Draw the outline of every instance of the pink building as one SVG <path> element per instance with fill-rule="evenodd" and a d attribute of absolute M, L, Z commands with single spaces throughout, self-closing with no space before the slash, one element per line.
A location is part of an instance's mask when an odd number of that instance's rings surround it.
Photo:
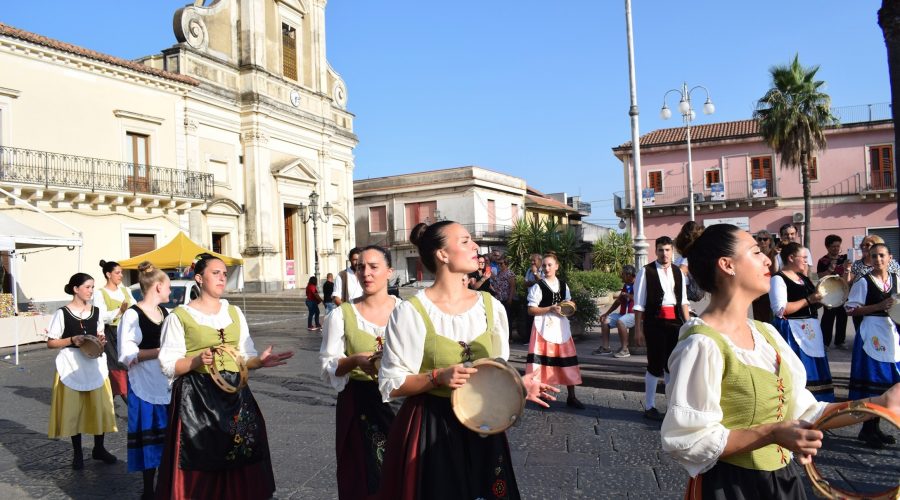
<path fill-rule="evenodd" d="M 811 167 L 811 250 L 815 259 L 823 255 L 825 235 L 836 234 L 842 237 L 845 251 L 853 245 L 853 238 L 877 233 L 890 245 L 894 256 L 900 255 L 896 201 L 896 167 L 894 161 L 893 127 L 888 104 L 833 109 L 841 119 L 841 125 L 826 130 L 827 149 L 818 152 Z M 782 168 L 780 157 L 761 140 L 755 119 L 691 126 L 691 147 L 696 221 L 708 225 L 718 222 L 731 222 L 755 232 L 764 228 L 775 234 L 783 223 L 803 221 L 803 196 L 799 168 Z M 641 137 L 641 168 L 644 208 L 645 235 L 649 242 L 662 235 L 675 236 L 683 223 L 689 220 L 686 129 L 680 127 L 653 131 Z M 631 146 L 630 141 L 612 149 L 622 165 L 626 191 L 615 193 L 615 212 L 633 229 L 634 205 Z"/>

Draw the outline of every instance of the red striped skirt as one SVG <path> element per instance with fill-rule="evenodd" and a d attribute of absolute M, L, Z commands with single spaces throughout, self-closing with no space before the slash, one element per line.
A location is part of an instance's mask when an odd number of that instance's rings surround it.
<path fill-rule="evenodd" d="M 581 385 L 582 381 L 574 340 L 570 337 L 566 342 L 559 344 L 546 341 L 533 326 L 529 346 L 529 351 L 526 362 L 526 376 L 532 376 L 544 383 L 554 385 Z"/>

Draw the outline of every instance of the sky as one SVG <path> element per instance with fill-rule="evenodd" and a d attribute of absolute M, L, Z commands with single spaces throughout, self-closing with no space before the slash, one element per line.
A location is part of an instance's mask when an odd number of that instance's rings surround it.
<path fill-rule="evenodd" d="M 591 223 L 615 226 L 611 195 L 623 189 L 622 167 L 610 149 L 631 139 L 624 1 L 600 0 L 459 0 L 452 2 L 421 0 L 329 0 L 326 9 L 327 54 L 332 67 L 344 78 L 358 140 L 354 177 L 358 179 L 461 166 L 474 165 L 524 178 L 530 186 L 547 193 L 566 192 L 592 204 Z M 680 125 L 680 119 L 663 120 L 658 116 L 665 92 L 684 83 L 706 86 L 717 109 L 710 117 L 698 112 L 697 124 L 751 118 L 755 103 L 770 86 L 769 67 L 788 63 L 798 53 L 802 64 L 816 66 L 835 107 L 891 101 L 885 47 L 877 16 L 880 0 L 681 1 L 633 1 L 635 60 L 641 134 Z M 0 0 L 0 22 L 119 57 L 132 58 L 153 54 L 174 44 L 171 15 L 188 0 L 117 1 L 83 0 L 50 0 L 23 2 Z M 698 109 L 706 96 L 699 90 L 691 95 Z M 668 106 L 677 108 L 677 96 L 669 95 Z"/>

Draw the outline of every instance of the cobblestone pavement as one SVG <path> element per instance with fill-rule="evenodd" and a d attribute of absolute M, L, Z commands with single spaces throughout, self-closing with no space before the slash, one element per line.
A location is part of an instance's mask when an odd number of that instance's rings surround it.
<path fill-rule="evenodd" d="M 688 475 L 660 450 L 658 425 L 641 419 L 641 393 L 584 387 L 578 389 L 578 396 L 588 407 L 583 411 L 571 411 L 559 402 L 547 411 L 530 404 L 521 423 L 508 433 L 517 477 L 524 499 L 610 498 L 682 498 Z M 119 432 L 107 436 L 107 446 L 121 460 L 112 466 L 88 459 L 84 471 L 75 472 L 70 469 L 71 447 L 68 440 L 49 440 L 46 435 L 55 352 L 38 345 L 24 348 L 19 368 L 9 358 L 0 362 L 0 385 L 4 399 L 0 409 L 0 498 L 108 498 L 127 499 L 140 497 L 141 474 L 127 474 L 125 462 L 125 405 L 116 399 Z M 277 349 L 294 349 L 297 353 L 287 366 L 253 372 L 250 384 L 266 418 L 277 487 L 276 498 L 336 499 L 334 428 L 335 393 L 319 378 L 317 356 L 320 336 L 303 328 L 302 316 L 289 317 L 249 318 L 258 349 L 273 342 Z M 830 438 L 833 454 L 823 458 L 823 466 L 839 468 L 846 477 L 869 481 L 893 480 L 898 473 L 897 451 L 864 452 L 849 430 Z M 85 450 L 89 453 L 92 440 L 85 438 Z"/>

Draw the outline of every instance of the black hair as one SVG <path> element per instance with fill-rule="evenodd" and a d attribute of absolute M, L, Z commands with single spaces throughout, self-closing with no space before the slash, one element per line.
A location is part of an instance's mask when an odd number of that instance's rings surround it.
<path fill-rule="evenodd" d="M 359 247 L 354 247 L 349 251 L 348 256 L 348 261 L 350 258 L 351 260 L 353 255 L 357 255 L 361 254 L 363 249 Z"/>
<path fill-rule="evenodd" d="M 82 286 L 86 282 L 95 278 L 86 273 L 79 272 L 71 276 L 68 283 L 64 286 L 64 290 L 66 294 L 70 295 L 74 295 L 74 288 Z"/>
<path fill-rule="evenodd" d="M 661 245 L 673 245 L 673 240 L 668 236 L 662 236 L 655 239 L 655 248 L 657 248 Z"/>
<path fill-rule="evenodd" d="M 687 221 L 682 227 L 679 233 L 674 240 L 674 245 L 678 252 L 683 255 L 687 246 L 696 239 L 703 230 L 704 229 L 702 225 L 698 224 L 694 221 Z"/>
<path fill-rule="evenodd" d="M 316 276 L 310 276 L 308 283 L 308 285 L 313 284 L 311 285 L 315 285 L 317 284 L 317 280 Z"/>
<path fill-rule="evenodd" d="M 625 275 L 630 276 L 636 276 L 636 270 L 635 266 L 628 264 L 627 264 L 623 266 L 622 271 Z"/>
<path fill-rule="evenodd" d="M 366 251 L 371 250 L 379 251 L 383 256 L 386 262 L 388 267 L 392 267 L 392 260 L 390 252 L 385 249 L 385 248 L 378 245 L 369 245 L 359 249 L 359 253 L 361 254 Z"/>
<path fill-rule="evenodd" d="M 435 252 L 440 249 L 444 248 L 446 244 L 446 236 L 444 232 L 444 228 L 457 222 L 446 220 L 429 225 L 424 223 L 417 224 L 412 230 L 410 234 L 410 241 L 418 248 L 421 261 L 425 268 L 433 273 L 436 272 L 436 261 Z"/>
<path fill-rule="evenodd" d="M 830 234 L 826 236 L 825 241 L 825 246 L 827 247 L 832 245 L 833 243 L 838 242 L 842 242 L 842 238 L 839 236 L 834 234 Z"/>
<path fill-rule="evenodd" d="M 779 236 L 783 235 L 786 229 L 794 227 L 795 231 L 796 231 L 796 227 L 791 223 L 784 223 L 779 229 Z"/>
<path fill-rule="evenodd" d="M 208 253 L 202 253 L 196 256 L 193 268 L 194 268 L 194 275 L 197 276 L 202 275 L 211 260 L 218 260 L 223 262 L 220 258 Z"/>
<path fill-rule="evenodd" d="M 781 256 L 782 262 L 783 264 L 787 264 L 788 260 L 788 257 L 792 256 L 798 253 L 803 247 L 799 243 L 791 242 L 784 245 L 780 251 L 779 255 Z"/>
<path fill-rule="evenodd" d="M 884 247 L 887 252 L 888 255 L 891 255 L 891 251 L 889 247 L 888 247 L 886 243 L 875 243 L 869 248 L 868 252 L 871 257 L 871 252 L 875 249 L 879 247 Z"/>
<path fill-rule="evenodd" d="M 738 236 L 741 231 L 739 227 L 729 224 L 716 224 L 705 228 L 693 241 L 689 241 L 682 255 L 688 259 L 688 267 L 691 278 L 696 281 L 700 288 L 714 294 L 718 288 L 716 279 L 718 267 L 717 262 L 720 257 L 734 257 L 736 252 Z"/>
<path fill-rule="evenodd" d="M 121 266 L 117 262 L 111 261 L 99 260 L 99 264 L 103 272 L 105 278 L 109 274 L 113 272 L 116 268 Z"/>

